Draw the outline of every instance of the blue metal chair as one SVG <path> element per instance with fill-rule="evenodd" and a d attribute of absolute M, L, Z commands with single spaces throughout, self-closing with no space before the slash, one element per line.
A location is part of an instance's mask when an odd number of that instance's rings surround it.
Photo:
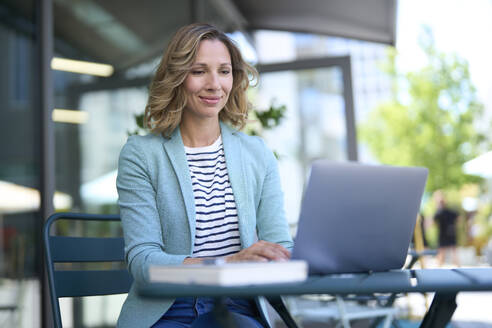
<path fill-rule="evenodd" d="M 118 294 L 128 293 L 133 280 L 126 268 L 105 270 L 63 270 L 55 268 L 55 263 L 111 262 L 124 262 L 124 241 L 122 237 L 74 237 L 50 235 L 51 226 L 58 220 L 101 221 L 105 222 L 112 221 L 120 221 L 120 217 L 116 215 L 103 215 L 68 213 L 58 213 L 49 217 L 44 226 L 44 243 L 51 300 L 55 327 L 62 328 L 59 302 L 58 297 L 75 297 Z"/>

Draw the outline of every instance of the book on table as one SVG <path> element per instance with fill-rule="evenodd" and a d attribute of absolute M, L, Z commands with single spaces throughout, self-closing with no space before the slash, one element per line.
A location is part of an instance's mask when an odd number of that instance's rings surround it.
<path fill-rule="evenodd" d="M 261 284 L 286 283 L 304 281 L 307 277 L 308 269 L 306 261 L 301 260 L 294 260 L 282 262 L 248 262 L 226 263 L 214 262 L 214 264 L 188 264 L 184 265 L 150 266 L 149 271 L 150 281 L 164 283 L 189 284 L 215 285 L 224 286 L 239 286 Z"/>

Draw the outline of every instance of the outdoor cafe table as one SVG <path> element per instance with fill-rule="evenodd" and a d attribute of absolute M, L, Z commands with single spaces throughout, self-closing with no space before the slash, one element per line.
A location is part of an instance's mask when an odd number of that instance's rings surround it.
<path fill-rule="evenodd" d="M 210 285 L 152 283 L 137 285 L 138 292 L 142 297 L 155 298 L 194 297 L 202 296 L 213 297 L 219 299 L 225 297 L 246 297 L 263 296 L 274 299 L 282 295 L 325 294 L 338 295 L 384 293 L 420 293 L 431 292 L 435 293 L 434 299 L 421 324 L 420 328 L 444 328 L 451 318 L 457 305 L 455 301 L 457 293 L 467 291 L 492 291 L 492 268 L 457 268 L 453 269 L 443 269 L 397 270 L 393 271 L 357 274 L 338 274 L 319 276 L 310 276 L 306 281 L 295 283 L 279 284 L 252 285 L 237 287 L 226 287 Z"/>

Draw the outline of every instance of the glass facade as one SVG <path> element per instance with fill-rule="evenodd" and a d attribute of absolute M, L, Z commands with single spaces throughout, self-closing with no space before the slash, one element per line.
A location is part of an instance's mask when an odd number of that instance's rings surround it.
<path fill-rule="evenodd" d="M 14 311 L 0 311 L 0 321 L 11 327 L 35 327 L 39 320 L 40 307 L 39 296 L 39 270 L 41 266 L 39 231 L 41 225 L 39 208 L 40 200 L 40 161 L 38 112 L 36 88 L 37 74 L 35 51 L 37 34 L 34 27 L 36 23 L 33 13 L 34 1 L 19 1 L 20 5 L 16 11 L 6 1 L 0 4 L 2 19 L 0 26 L 0 87 L 0 290 L 2 305 L 12 306 Z M 33 315 L 29 316 L 23 315 L 25 310 Z M 23 13 L 21 19 L 19 9 Z"/>
<path fill-rule="evenodd" d="M 54 120 L 55 137 L 55 149 L 56 191 L 63 196 L 66 202 L 56 210 L 74 212 L 108 214 L 118 214 L 116 182 L 118 155 L 129 134 L 134 132 L 137 127 L 134 115 L 142 113 L 147 99 L 146 78 L 139 85 L 132 87 L 125 86 L 125 82 L 135 77 L 141 69 L 134 68 L 130 73 L 125 73 L 131 77 L 97 76 L 88 74 L 54 70 L 54 83 L 55 87 L 54 106 L 56 110 L 65 110 L 72 114 L 82 115 L 82 120 L 61 117 Z M 70 327 L 114 327 L 126 295 L 61 298 L 60 303 L 63 325 Z M 121 236 L 121 229 L 111 228 L 105 225 L 93 226 L 82 225 L 80 221 L 70 222 L 59 223 L 57 233 L 81 236 L 103 235 L 108 236 Z M 81 57 L 87 61 L 99 63 L 116 67 L 117 63 L 110 60 L 102 62 L 96 58 L 89 58 L 87 54 L 76 52 L 79 46 L 75 42 L 63 48 L 55 49 L 55 56 L 59 58 L 71 58 L 75 52 L 76 60 Z M 95 10 L 102 14 L 105 10 L 101 8 L 92 8 L 90 1 L 79 1 L 78 5 L 81 12 L 88 10 Z M 104 85 L 109 81 L 118 81 L 123 85 L 116 87 L 108 87 Z M 55 9 L 55 31 L 57 23 L 63 23 L 63 18 L 57 15 Z M 71 33 L 76 34 L 80 33 L 75 25 Z"/>
<path fill-rule="evenodd" d="M 348 161 L 349 157 L 347 125 L 355 126 L 365 119 L 366 114 L 380 102 L 390 96 L 390 86 L 388 78 L 376 67 L 385 58 L 387 46 L 366 42 L 317 35 L 271 31 L 260 31 L 254 34 L 259 64 L 271 67 L 279 63 L 282 68 L 274 72 L 262 73 L 254 104 L 259 108 L 268 108 L 272 101 L 278 105 L 285 105 L 287 109 L 284 121 L 274 130 L 264 132 L 263 136 L 271 148 L 279 154 L 279 166 L 285 197 L 287 217 L 294 231 L 299 214 L 302 194 L 307 177 L 310 163 L 315 159 L 322 158 L 338 161 Z M 353 81 L 352 92 L 354 117 L 353 121 L 347 116 L 344 92 L 344 79 Z M 351 76 L 344 76 L 342 67 L 330 58 L 348 56 L 352 72 Z M 319 58 L 325 59 L 323 65 L 313 68 L 292 70 L 300 61 L 309 66 Z M 365 162 L 372 161 L 363 147 L 359 152 L 358 160 Z"/>
<path fill-rule="evenodd" d="M 289 222 L 295 225 L 299 214 L 301 198 L 311 162 L 316 159 L 323 158 L 341 161 L 347 160 L 347 145 L 345 123 L 345 106 L 342 91 L 342 77 L 339 67 L 262 73 L 258 90 L 258 103 L 268 106 L 268 102 L 273 101 L 286 106 L 287 110 L 284 119 L 278 127 L 264 132 L 263 136 L 272 150 L 279 155 L 279 168 L 285 196 L 286 211 Z"/>

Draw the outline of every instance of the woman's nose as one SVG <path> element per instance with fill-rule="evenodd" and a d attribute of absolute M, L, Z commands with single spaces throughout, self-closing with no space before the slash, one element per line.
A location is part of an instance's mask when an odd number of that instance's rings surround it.
<path fill-rule="evenodd" d="M 220 88 L 219 77 L 217 73 L 215 73 L 211 72 L 208 77 L 207 82 L 207 89 L 211 89 L 216 90 Z"/>

